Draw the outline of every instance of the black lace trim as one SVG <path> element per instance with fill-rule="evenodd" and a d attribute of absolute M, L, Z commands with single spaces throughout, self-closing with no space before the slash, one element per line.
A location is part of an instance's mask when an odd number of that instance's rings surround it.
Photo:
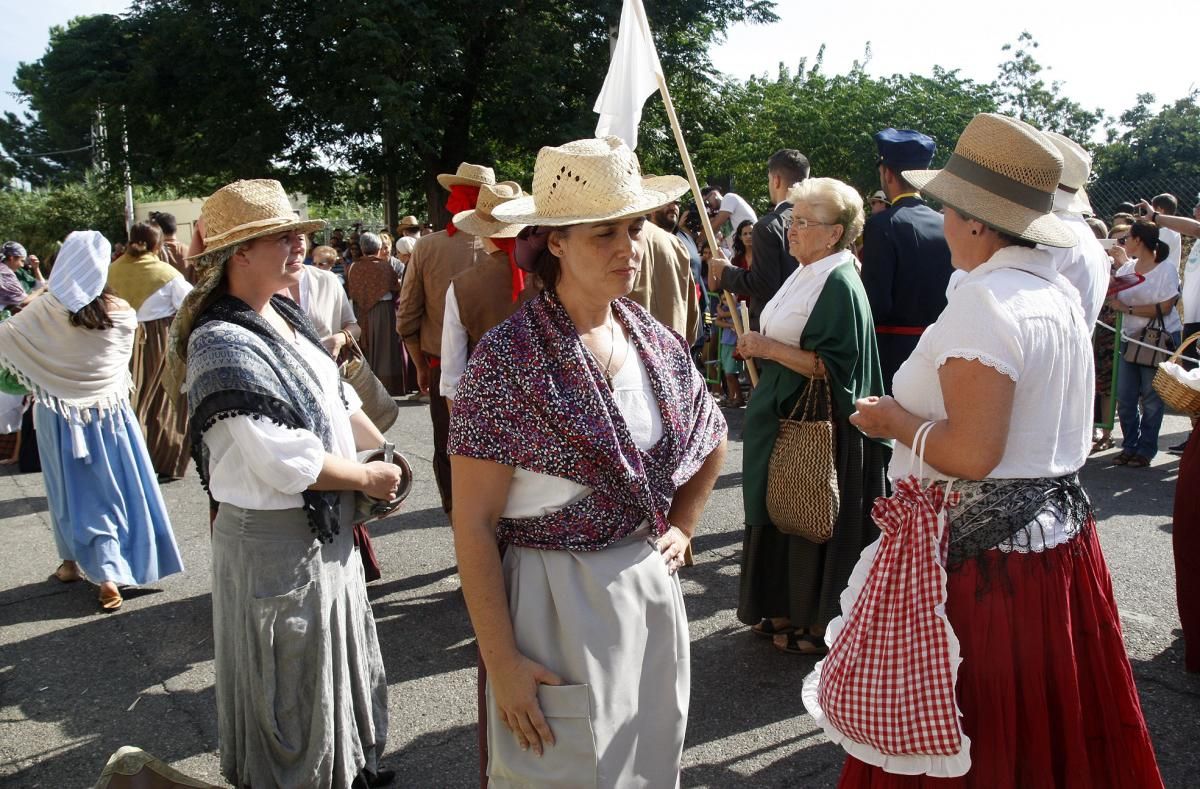
<path fill-rule="evenodd" d="M 1064 525 L 1068 534 L 1073 536 L 1079 533 L 1092 515 L 1090 500 L 1080 484 L 1077 473 L 1061 477 L 1007 480 L 956 481 L 951 489 L 960 496 L 959 504 L 948 510 L 949 540 L 947 567 L 952 570 L 990 549 L 997 548 L 1012 551 L 1029 552 L 1035 550 L 1033 536 L 1036 529 L 1045 543 L 1045 535 L 1039 516 L 1045 514 L 1055 521 Z"/>

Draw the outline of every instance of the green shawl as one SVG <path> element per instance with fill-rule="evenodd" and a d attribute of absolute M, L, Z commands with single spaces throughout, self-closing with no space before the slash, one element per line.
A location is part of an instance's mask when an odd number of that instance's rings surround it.
<path fill-rule="evenodd" d="M 111 264 L 108 275 L 108 285 L 115 294 L 130 304 L 135 311 L 140 309 L 145 300 L 174 278 L 182 276 L 178 270 L 152 253 L 148 252 L 136 257 L 128 253 L 124 254 Z"/>
<path fill-rule="evenodd" d="M 871 310 L 860 278 L 852 265 L 840 265 L 829 274 L 801 336 L 800 348 L 818 353 L 826 366 L 832 395 L 834 420 L 846 426 L 858 398 L 884 395 L 880 363 Z M 781 418 L 788 416 L 808 384 L 810 379 L 777 363 L 760 360 L 760 378 L 746 411 L 743 434 L 743 497 L 747 525 L 758 526 L 771 523 L 766 508 L 767 469 Z M 889 441 L 866 438 L 890 447 Z"/>

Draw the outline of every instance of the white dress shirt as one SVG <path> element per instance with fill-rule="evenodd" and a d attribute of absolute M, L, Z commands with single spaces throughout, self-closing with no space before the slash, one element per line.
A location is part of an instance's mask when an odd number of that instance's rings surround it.
<path fill-rule="evenodd" d="M 468 358 L 469 335 L 461 319 L 452 281 L 446 292 L 442 331 L 441 345 L 439 393 L 446 398 L 455 399 L 459 382 L 466 369 Z"/>
<path fill-rule="evenodd" d="M 1050 253 L 1056 270 L 1066 278 L 1079 293 L 1087 325 L 1093 327 L 1105 301 L 1110 277 L 1111 260 L 1084 219 L 1077 214 L 1059 213 L 1059 218 L 1076 236 L 1078 243 L 1070 248 L 1038 247 Z"/>
<path fill-rule="evenodd" d="M 172 316 L 176 314 L 185 297 L 191 292 L 192 287 L 183 276 L 177 276 L 167 282 L 145 300 L 137 311 L 137 319 L 140 324 Z"/>
<path fill-rule="evenodd" d="M 319 437 L 309 430 L 284 428 L 268 420 L 239 415 L 218 421 L 203 434 L 209 453 L 210 494 L 218 501 L 247 509 L 272 510 L 299 508 L 303 506 L 302 492 L 315 483 L 324 463 L 325 450 Z M 325 350 L 298 336 L 293 341 L 305 361 L 320 379 L 322 394 L 318 401 L 326 406 L 331 425 L 333 454 L 354 461 L 357 457 L 350 415 L 361 410 L 362 404 L 352 387 L 342 381 L 334 362 Z M 344 395 L 350 408 L 343 408 L 339 388 Z"/>
<path fill-rule="evenodd" d="M 810 264 L 802 264 L 787 278 L 776 293 L 764 307 L 760 316 L 760 330 L 763 335 L 794 347 L 800 347 L 800 339 L 812 311 L 830 273 L 839 266 L 853 264 L 854 256 L 849 250 L 842 250 Z"/>

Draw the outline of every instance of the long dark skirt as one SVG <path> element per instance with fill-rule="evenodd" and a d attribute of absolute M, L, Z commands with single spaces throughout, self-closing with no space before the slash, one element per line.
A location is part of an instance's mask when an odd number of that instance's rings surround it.
<path fill-rule="evenodd" d="M 166 367 L 169 332 L 173 316 L 138 324 L 131 364 L 135 388 L 132 404 L 142 427 L 153 468 L 161 476 L 177 479 L 183 477 L 191 460 L 191 451 L 186 407 L 176 408 L 168 396 L 163 375 Z"/>
<path fill-rule="evenodd" d="M 401 341 L 396 332 L 395 311 L 395 303 L 392 299 L 378 302 L 370 308 L 361 322 L 363 333 L 360 341 L 368 364 L 389 393 L 394 396 L 405 394 L 405 384 L 404 380 L 405 362 L 400 349 Z"/>
<path fill-rule="evenodd" d="M 764 618 L 785 617 L 798 626 L 823 626 L 840 612 L 839 597 L 862 550 L 878 537 L 879 532 L 869 514 L 875 499 L 886 494 L 886 469 L 891 451 L 877 443 L 865 440 L 848 422 L 835 420 L 837 444 L 837 468 L 840 496 L 839 515 L 830 541 L 820 545 L 803 538 L 783 534 L 774 525 L 746 526 L 743 543 L 738 619 L 751 626 Z"/>
<path fill-rule="evenodd" d="M 1172 540 L 1176 575 L 1177 603 L 1183 634 L 1185 649 L 1185 669 L 1189 672 L 1200 672 L 1200 498 L 1196 494 L 1200 481 L 1200 431 L 1193 431 L 1180 463 L 1175 495 Z"/>

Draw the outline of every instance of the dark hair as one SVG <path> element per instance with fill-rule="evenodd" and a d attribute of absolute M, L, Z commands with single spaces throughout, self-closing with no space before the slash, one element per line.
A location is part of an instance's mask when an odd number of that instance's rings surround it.
<path fill-rule="evenodd" d="M 754 222 L 748 219 L 742 221 L 735 230 L 733 244 L 733 249 L 735 256 L 744 255 L 747 250 L 741 238 L 743 228 L 748 225 L 753 226 Z"/>
<path fill-rule="evenodd" d="M 1169 248 L 1166 243 L 1159 238 L 1159 229 L 1157 225 L 1145 219 L 1139 219 L 1133 223 L 1130 229 L 1130 236 L 1135 238 L 1154 254 L 1156 263 L 1161 263 L 1169 254 Z"/>
<path fill-rule="evenodd" d="M 1132 215 L 1134 213 L 1136 206 L 1131 202 L 1122 202 L 1117 205 L 1115 209 L 1115 214 L 1119 214 L 1124 213 Z"/>
<path fill-rule="evenodd" d="M 177 222 L 176 218 L 173 214 L 166 212 L 151 212 L 150 217 L 150 221 L 157 225 L 162 231 L 163 235 L 174 235 L 177 230 Z"/>
<path fill-rule="evenodd" d="M 130 254 L 139 255 L 157 252 L 161 244 L 162 233 L 157 226 L 149 222 L 139 222 L 130 229 L 127 250 Z"/>
<path fill-rule="evenodd" d="M 553 291 L 556 287 L 561 275 L 561 264 L 559 258 L 553 254 L 547 245 L 536 257 L 532 265 L 532 271 L 539 279 L 544 290 Z"/>
<path fill-rule="evenodd" d="M 701 197 L 704 198 L 713 192 L 718 190 L 718 188 L 712 185 L 708 186 L 702 187 L 701 192 Z"/>
<path fill-rule="evenodd" d="M 109 314 L 108 310 L 116 297 L 112 290 L 106 285 L 100 295 L 79 310 L 70 314 L 69 321 L 71 325 L 88 329 L 99 330 L 105 330 L 114 327 L 114 322 Z"/>
<path fill-rule="evenodd" d="M 810 176 L 810 162 L 800 151 L 793 149 L 780 149 L 770 156 L 767 163 L 768 174 L 779 174 L 790 185 L 801 182 Z"/>
<path fill-rule="evenodd" d="M 1157 212 L 1170 215 L 1175 215 L 1178 210 L 1178 202 L 1174 195 L 1168 193 L 1164 193 L 1154 197 L 1150 202 L 1152 206 Z"/>
<path fill-rule="evenodd" d="M 1033 249 L 1037 247 L 1037 243 L 1014 235 L 998 229 L 999 228 L 993 228 L 998 233 L 999 237 L 1009 245 L 1014 246 Z"/>

